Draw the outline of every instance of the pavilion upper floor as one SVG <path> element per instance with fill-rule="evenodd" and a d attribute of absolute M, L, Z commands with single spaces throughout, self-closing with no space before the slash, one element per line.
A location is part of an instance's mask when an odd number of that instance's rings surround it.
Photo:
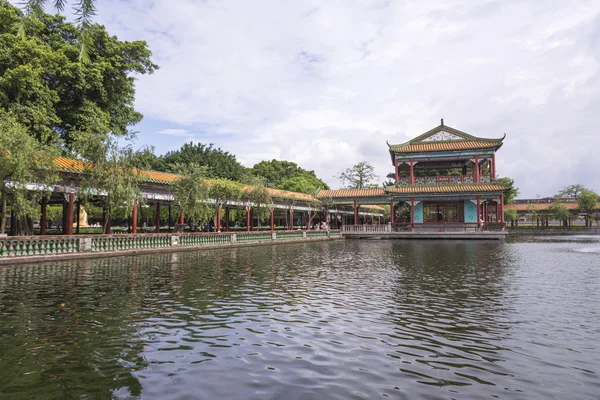
<path fill-rule="evenodd" d="M 419 185 L 435 185 L 489 183 L 496 181 L 496 152 L 502 145 L 504 137 L 499 139 L 487 139 L 473 136 L 445 125 L 442 120 L 441 125 L 403 144 L 393 145 L 388 144 L 392 163 L 394 165 L 396 186 Z"/>

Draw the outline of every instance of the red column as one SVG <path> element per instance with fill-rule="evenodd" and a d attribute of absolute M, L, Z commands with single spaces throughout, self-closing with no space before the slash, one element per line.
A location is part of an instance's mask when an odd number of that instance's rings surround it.
<path fill-rule="evenodd" d="M 485 201 L 484 206 L 484 224 L 487 225 L 488 225 L 489 221 L 488 220 L 489 215 L 488 210 L 488 203 L 489 202 Z"/>
<path fill-rule="evenodd" d="M 217 205 L 216 214 L 216 232 L 221 232 L 221 205 Z"/>
<path fill-rule="evenodd" d="M 501 223 L 503 226 L 505 222 L 504 215 L 504 196 L 501 196 L 500 199 L 500 213 Z"/>
<path fill-rule="evenodd" d="M 410 171 L 409 184 L 411 184 L 411 185 L 415 183 L 414 168 L 414 164 L 413 159 L 410 159 Z"/>
<path fill-rule="evenodd" d="M 390 203 L 390 220 L 392 228 L 394 227 L 395 223 L 395 209 L 394 200 L 392 199 Z"/>
<path fill-rule="evenodd" d="M 414 229 L 415 222 L 414 221 L 414 198 L 411 198 L 411 225 Z"/>
<path fill-rule="evenodd" d="M 496 175 L 495 158 L 495 154 L 492 155 L 492 156 L 490 172 L 491 172 L 491 180 L 495 180 L 496 179 Z"/>
<path fill-rule="evenodd" d="M 247 207 L 247 231 L 249 232 L 251 229 L 251 207 Z"/>
<path fill-rule="evenodd" d="M 40 234 L 45 236 L 46 232 L 47 220 L 47 198 L 43 196 L 41 204 L 41 209 L 40 230 Z"/>
<path fill-rule="evenodd" d="M 270 227 L 272 233 L 274 230 L 274 209 L 271 209 L 270 216 Z"/>
<path fill-rule="evenodd" d="M 398 183 L 399 181 L 399 172 L 398 161 L 399 160 L 395 159 L 395 182 Z"/>
<path fill-rule="evenodd" d="M 64 230 L 65 234 L 68 235 L 72 235 L 73 233 L 73 222 L 74 200 L 74 193 L 69 193 L 68 196 L 67 216 L 66 221 L 66 226 Z"/>
<path fill-rule="evenodd" d="M 481 212 L 481 207 L 480 196 L 476 196 L 477 206 L 476 212 L 477 210 L 476 216 L 477 224 L 478 228 L 480 228 Z"/>
<path fill-rule="evenodd" d="M 229 226 L 230 214 L 230 210 L 229 206 L 226 206 L 225 209 L 225 231 L 228 232 L 229 232 Z"/>
<path fill-rule="evenodd" d="M 478 182 L 480 181 L 479 172 L 479 156 L 477 155 L 476 154 L 473 169 L 473 180 L 474 182 Z"/>
<path fill-rule="evenodd" d="M 155 219 L 155 232 L 158 233 L 160 232 L 160 202 L 158 201 L 156 202 Z"/>
<path fill-rule="evenodd" d="M 358 225 L 359 224 L 359 220 L 358 207 L 356 200 L 354 202 L 354 225 Z"/>
<path fill-rule="evenodd" d="M 137 201 L 134 201 L 133 205 L 132 216 L 132 233 L 135 234 L 137 233 L 138 212 L 138 210 Z"/>

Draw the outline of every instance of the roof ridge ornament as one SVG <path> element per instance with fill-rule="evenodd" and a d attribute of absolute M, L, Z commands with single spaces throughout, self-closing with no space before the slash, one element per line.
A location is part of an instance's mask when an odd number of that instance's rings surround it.
<path fill-rule="evenodd" d="M 445 119 L 441 118 L 441 126 L 444 126 L 444 120 Z"/>

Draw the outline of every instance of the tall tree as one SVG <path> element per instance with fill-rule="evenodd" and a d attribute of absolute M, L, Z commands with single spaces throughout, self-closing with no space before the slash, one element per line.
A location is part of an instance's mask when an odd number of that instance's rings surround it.
<path fill-rule="evenodd" d="M 29 33 L 23 40 L 16 36 L 21 18 L 20 11 L 4 1 L 0 1 L 0 89 L 0 108 L 12 113 L 19 122 L 27 127 L 30 134 L 43 143 L 59 145 L 65 149 L 78 153 L 73 144 L 83 137 L 92 138 L 99 144 L 103 143 L 110 134 L 119 136 L 128 135 L 131 127 L 142 119 L 142 115 L 134 109 L 135 81 L 132 75 L 151 73 L 158 67 L 150 61 L 151 54 L 144 41 L 123 42 L 108 34 L 104 27 L 97 25 L 89 26 L 89 34 L 93 39 L 93 44 L 90 48 L 90 63 L 78 62 L 77 42 L 79 33 L 77 28 L 60 16 L 52 16 L 41 13 L 36 19 L 30 21 Z"/>
<path fill-rule="evenodd" d="M 539 207 L 535 204 L 528 204 L 526 208 L 526 212 L 530 215 L 532 224 L 533 225 L 535 219 L 537 219 L 539 212 Z"/>
<path fill-rule="evenodd" d="M 396 182 L 395 179 L 395 173 L 389 173 L 386 175 L 386 179 L 387 179 L 383 184 L 384 189 L 385 187 L 394 186 Z M 389 215 L 389 212 L 388 213 Z"/>
<path fill-rule="evenodd" d="M 519 189 L 514 186 L 514 180 L 507 177 L 499 178 L 498 177 L 497 182 L 502 184 L 506 186 L 506 188 L 503 193 L 504 197 L 504 204 L 512 204 L 514 200 L 519 193 Z"/>
<path fill-rule="evenodd" d="M 46 195 L 51 191 L 49 186 L 58 180 L 53 158 L 57 155 L 56 149 L 42 145 L 29 135 L 26 128 L 17 122 L 14 117 L 0 110 L 0 191 L 2 199 L 0 227 L 0 233 L 5 233 L 6 224 L 7 204 L 8 197 L 11 197 L 12 208 L 17 218 L 32 218 L 37 215 L 38 210 L 36 206 L 42 196 Z M 40 184 L 35 191 L 27 187 L 28 184 Z M 31 233 L 24 229 L 26 234 Z"/>
<path fill-rule="evenodd" d="M 92 18 L 95 14 L 95 0 L 78 0 L 74 9 L 78 26 L 78 57 L 80 61 L 89 62 L 90 60 L 89 50 L 92 45 L 92 35 L 89 33 L 92 25 Z M 23 39 L 29 32 L 32 24 L 44 15 L 44 5 L 51 3 L 57 11 L 62 12 L 67 4 L 67 0 L 26 0 L 23 4 L 23 10 L 24 14 L 20 21 L 18 35 Z"/>
<path fill-rule="evenodd" d="M 373 182 L 379 178 L 374 172 L 374 168 L 370 163 L 363 161 L 341 172 L 336 176 L 342 183 L 345 187 L 353 189 L 360 189 L 378 187 L 378 185 Z"/>
<path fill-rule="evenodd" d="M 598 202 L 598 194 L 593 191 L 587 189 L 583 189 L 579 194 L 577 199 L 581 212 L 585 213 L 586 221 L 586 226 L 591 226 L 592 220 L 592 214 L 596 209 Z"/>
<path fill-rule="evenodd" d="M 219 148 L 215 148 L 213 144 L 206 144 L 189 142 L 183 145 L 179 150 L 168 152 L 163 158 L 164 167 L 168 170 L 173 170 L 184 164 L 200 166 L 205 166 L 207 176 L 213 178 L 220 178 L 240 181 L 242 176 L 245 172 L 245 167 L 238 161 L 234 155 Z"/>
<path fill-rule="evenodd" d="M 560 221 L 566 227 L 568 223 L 568 219 L 570 215 L 568 208 L 563 203 L 559 202 L 554 202 L 549 205 L 548 210 L 551 215 L 557 220 Z"/>
<path fill-rule="evenodd" d="M 142 202 L 139 185 L 145 178 L 139 171 L 136 161 L 135 153 L 130 146 L 121 146 L 117 140 L 110 138 L 105 141 L 103 145 L 92 149 L 86 149 L 86 153 L 93 159 L 93 163 L 86 163 L 86 170 L 82 175 L 80 193 L 87 199 L 95 198 L 100 200 L 106 216 L 103 229 L 104 233 L 110 233 L 110 222 L 111 216 L 125 217 L 130 215 L 136 202 Z"/>
<path fill-rule="evenodd" d="M 208 170 L 206 166 L 202 166 L 194 163 L 188 164 L 178 164 L 174 166 L 174 170 L 179 174 L 179 178 L 173 183 L 173 192 L 175 199 L 179 206 L 181 212 L 183 212 L 186 218 L 194 224 L 208 220 L 212 215 L 212 208 L 209 202 L 210 195 L 209 188 L 206 181 Z"/>
<path fill-rule="evenodd" d="M 586 187 L 580 184 L 573 184 L 565 187 L 557 193 L 556 197 L 566 197 L 573 198 L 577 199 L 584 191 L 588 190 Z"/>
<path fill-rule="evenodd" d="M 314 171 L 310 170 L 305 170 L 293 162 L 274 159 L 270 161 L 262 161 L 254 165 L 251 172 L 257 176 L 263 177 L 266 181 L 269 187 L 285 190 L 294 191 L 305 193 L 313 193 L 318 189 L 329 189 L 329 186 L 322 180 L 317 177 Z"/>
<path fill-rule="evenodd" d="M 254 213 L 260 220 L 266 218 L 270 212 L 270 211 L 273 206 L 273 199 L 266 186 L 266 182 L 263 178 L 247 175 L 242 179 L 250 185 L 244 188 L 245 196 L 249 202 L 253 203 L 253 209 Z"/>
<path fill-rule="evenodd" d="M 513 222 L 517 220 L 517 210 L 513 209 L 505 209 L 504 214 L 505 221 L 509 222 Z"/>

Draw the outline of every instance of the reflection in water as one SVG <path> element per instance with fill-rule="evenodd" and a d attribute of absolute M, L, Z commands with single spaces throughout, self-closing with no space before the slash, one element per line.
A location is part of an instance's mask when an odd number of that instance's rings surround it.
<path fill-rule="evenodd" d="M 522 240 L 515 243 L 442 241 L 346 241 L 166 254 L 0 268 L 0 396 L 15 399 L 46 398 L 254 398 L 258 399 L 389 398 L 593 398 L 600 390 L 600 354 L 595 343 L 600 331 L 599 309 L 600 264 L 592 252 L 580 251 L 599 247 L 595 239 L 564 239 Z"/>

